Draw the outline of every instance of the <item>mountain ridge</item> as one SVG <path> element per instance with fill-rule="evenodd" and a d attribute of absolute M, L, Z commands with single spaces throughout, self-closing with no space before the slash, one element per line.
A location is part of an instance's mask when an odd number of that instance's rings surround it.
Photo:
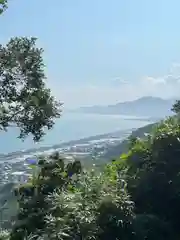
<path fill-rule="evenodd" d="M 171 115 L 172 115 L 171 110 L 172 104 L 173 106 L 174 100 L 172 99 L 163 99 L 159 97 L 145 96 L 147 97 L 142 97 L 135 100 L 122 102 L 105 106 L 95 105 L 97 106 L 85 107 L 81 107 L 75 111 L 78 111 L 76 112 L 88 113 L 109 114 L 130 115 L 138 116 L 159 117 L 165 117 Z"/>

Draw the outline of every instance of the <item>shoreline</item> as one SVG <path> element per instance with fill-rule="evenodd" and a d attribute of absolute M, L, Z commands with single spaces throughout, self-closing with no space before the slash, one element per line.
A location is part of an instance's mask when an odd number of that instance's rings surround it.
<path fill-rule="evenodd" d="M 51 149 L 54 149 L 55 152 L 57 148 L 58 149 L 61 148 L 78 144 L 84 144 L 90 142 L 88 141 L 98 140 L 102 138 L 118 137 L 123 135 L 127 133 L 137 129 L 138 128 L 128 128 L 130 129 L 122 130 L 118 130 L 114 132 L 110 132 L 102 134 L 97 135 L 93 135 L 91 136 L 73 140 L 62 142 L 53 145 L 38 147 L 30 148 L 25 150 L 21 150 L 7 153 L 0 153 L 0 161 L 3 161 L 4 158 L 8 159 L 14 157 L 16 158 L 17 157 L 38 152 L 43 152 L 47 151 Z M 150 123 L 146 125 L 148 125 L 158 121 L 162 119 L 158 118 L 150 117 L 145 118 L 141 117 L 132 117 L 124 116 L 124 120 L 142 121 L 146 121 Z"/>
<path fill-rule="evenodd" d="M 75 145 L 80 144 L 85 144 L 89 142 L 89 141 L 98 140 L 102 138 L 115 138 L 126 133 L 131 132 L 136 129 L 134 128 L 130 128 L 130 129 L 115 131 L 116 132 L 111 132 L 103 134 L 91 136 L 79 139 L 67 141 L 67 142 L 58 143 L 54 145 L 46 146 L 42 147 L 32 148 L 26 150 L 20 151 L 12 152 L 5 154 L 0 154 L 0 160 L 1 162 L 1 158 L 10 158 L 14 156 L 15 157 L 32 153 L 47 151 L 51 149 L 54 149 L 56 152 L 56 149 L 63 148 L 63 147 Z"/>

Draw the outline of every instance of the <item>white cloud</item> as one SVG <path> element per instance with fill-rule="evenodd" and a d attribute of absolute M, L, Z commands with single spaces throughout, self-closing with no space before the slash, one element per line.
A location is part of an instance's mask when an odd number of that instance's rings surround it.
<path fill-rule="evenodd" d="M 86 85 L 76 86 L 76 85 L 68 87 L 63 86 L 53 87 L 52 85 L 52 91 L 59 99 L 63 101 L 66 107 L 72 107 L 94 105 L 104 105 L 111 104 L 123 101 L 132 100 L 139 97 L 146 96 L 158 96 L 164 98 L 169 98 L 176 97 L 180 96 L 180 64 L 173 64 L 170 71 L 167 75 L 155 77 L 151 76 L 147 76 L 143 77 L 138 81 L 129 81 L 122 79 L 119 77 L 113 78 L 113 80 L 110 80 L 108 84 L 94 85 Z"/>
<path fill-rule="evenodd" d="M 145 84 L 149 85 L 148 84 L 152 85 L 165 84 L 166 84 L 166 80 L 165 79 L 161 77 L 160 79 L 160 77 L 156 78 L 148 76 L 144 77 L 142 80 Z"/>

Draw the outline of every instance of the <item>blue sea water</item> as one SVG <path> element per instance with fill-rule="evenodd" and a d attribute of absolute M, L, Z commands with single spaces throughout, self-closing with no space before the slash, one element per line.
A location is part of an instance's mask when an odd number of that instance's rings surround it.
<path fill-rule="evenodd" d="M 86 137 L 102 134 L 116 131 L 142 127 L 150 123 L 147 121 L 138 120 L 131 119 L 131 117 L 127 120 L 127 116 L 115 115 L 104 115 L 92 114 L 70 113 L 64 113 L 61 118 L 57 120 L 55 125 L 52 130 L 48 132 L 41 142 L 35 144 L 30 137 L 23 142 L 17 138 L 18 134 L 18 129 L 11 129 L 7 132 L 1 132 L 0 139 L 0 153 L 6 153 L 10 152 L 23 150 L 36 147 L 47 146 L 51 146 L 51 145 L 72 140 L 75 140 Z"/>

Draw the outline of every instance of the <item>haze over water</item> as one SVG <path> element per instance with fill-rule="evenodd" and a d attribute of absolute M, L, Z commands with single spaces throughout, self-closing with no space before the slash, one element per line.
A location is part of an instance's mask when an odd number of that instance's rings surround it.
<path fill-rule="evenodd" d="M 91 114 L 69 113 L 64 113 L 62 117 L 57 120 L 53 130 L 49 131 L 42 141 L 38 144 L 34 144 L 31 138 L 27 139 L 23 142 L 21 140 L 17 140 L 16 136 L 18 135 L 18 131 L 16 129 L 12 129 L 7 133 L 1 133 L 0 142 L 0 153 L 5 153 L 27 149 L 35 147 L 47 146 L 51 146 L 55 144 L 72 140 L 77 140 L 86 137 L 107 133 L 116 131 L 121 130 L 128 130 L 134 128 L 138 128 L 145 125 L 149 124 L 151 122 L 140 120 L 134 120 L 134 116 L 132 121 L 128 115 L 128 117 L 119 115 L 105 115 Z"/>

